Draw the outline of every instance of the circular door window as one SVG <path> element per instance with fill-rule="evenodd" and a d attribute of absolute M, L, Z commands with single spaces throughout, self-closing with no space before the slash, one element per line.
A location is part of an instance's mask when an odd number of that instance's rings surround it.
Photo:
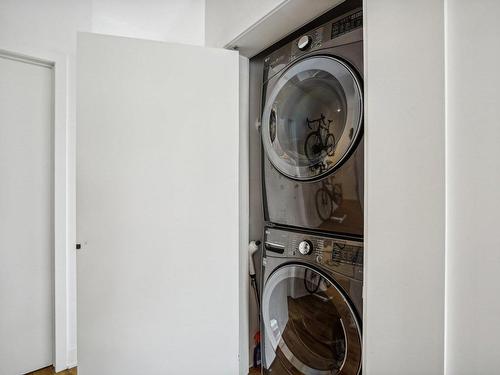
<path fill-rule="evenodd" d="M 276 373 L 298 373 L 306 375 L 358 374 L 361 367 L 361 330 L 353 309 L 341 290 L 331 281 L 321 273 L 305 265 L 286 265 L 276 270 L 269 278 L 264 289 L 262 301 L 262 316 L 265 334 L 264 367 Z"/>
<path fill-rule="evenodd" d="M 332 172 L 342 165 L 356 145 L 362 133 L 361 129 L 363 108 L 361 84 L 354 71 L 345 63 L 333 57 L 325 56 L 315 56 L 299 61 L 283 73 L 269 94 L 264 108 L 262 120 L 262 133 L 264 148 L 272 164 L 285 176 L 299 180 L 311 180 Z"/>

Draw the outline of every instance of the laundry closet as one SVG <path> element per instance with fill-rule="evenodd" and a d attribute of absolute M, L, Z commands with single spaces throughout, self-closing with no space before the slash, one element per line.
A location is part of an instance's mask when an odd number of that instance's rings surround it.
<path fill-rule="evenodd" d="M 362 339 L 364 157 L 363 122 L 363 15 L 361 2 L 350 1 L 342 4 L 309 23 L 250 60 L 250 190 L 262 191 L 260 195 L 253 195 L 250 204 L 250 232 L 263 245 L 256 262 L 262 262 L 258 299 L 251 299 L 252 325 L 255 334 L 259 329 L 263 373 L 286 374 L 290 371 L 306 374 L 315 372 L 354 374 L 361 372 Z M 260 302 L 260 327 L 255 327 L 256 313 L 255 301 Z"/>
<path fill-rule="evenodd" d="M 499 1 L 432 0 L 416 1 L 384 0 L 45 0 L 5 0 L 0 7 L 1 116 L 0 273 L 0 373 L 61 372 L 69 367 L 83 375 L 116 374 L 246 375 L 253 363 L 261 361 L 263 374 L 412 374 L 441 375 L 495 374 L 500 369 L 497 277 L 500 267 L 498 227 L 500 207 L 499 104 Z"/>
<path fill-rule="evenodd" d="M 420 61 L 423 47 L 430 56 L 440 55 L 442 23 L 427 14 L 443 14 L 438 2 L 408 4 L 348 1 L 285 1 L 253 14 L 246 4 L 206 1 L 207 48 L 81 33 L 78 50 L 77 241 L 81 246 L 78 255 L 78 356 L 82 374 L 119 371 L 126 373 L 245 374 L 252 363 L 254 333 L 261 331 L 261 358 L 267 370 L 280 371 L 356 373 L 387 373 L 387 362 L 395 373 L 403 373 L 416 352 L 428 362 L 418 365 L 419 373 L 435 374 L 443 367 L 444 265 L 444 185 L 435 179 L 444 172 L 442 113 L 442 65 L 439 59 Z M 262 314 L 261 327 L 248 278 L 248 243 L 259 239 L 264 250 L 256 255 Z M 430 90 L 415 101 L 422 75 L 431 78 Z M 299 92 L 310 92 L 307 101 L 300 101 Z M 286 331 L 287 321 L 296 325 L 296 331 Z M 414 42 L 410 46 L 402 42 L 408 37 Z M 129 360 L 135 356 L 145 359 L 139 362 Z M 418 31 L 413 19 L 419 17 Z"/>
<path fill-rule="evenodd" d="M 362 233 L 363 241 L 363 268 L 357 267 L 356 251 L 349 251 L 352 273 L 363 272 L 362 311 L 362 367 L 365 373 L 407 373 L 413 353 L 419 353 L 429 360 L 414 367 L 418 373 L 441 374 L 444 361 L 444 293 L 444 183 L 439 178 L 444 172 L 444 121 L 442 109 L 444 105 L 442 45 L 439 41 L 443 38 L 442 5 L 438 1 L 423 4 L 379 3 L 365 1 L 361 3 L 345 2 L 304 27 L 284 32 L 281 42 L 254 55 L 252 49 L 231 40 L 229 47 L 239 47 L 240 53 L 250 56 L 249 125 L 249 240 L 261 240 L 264 247 L 268 235 L 268 246 L 285 244 L 285 249 L 278 246 L 276 255 L 265 260 L 275 264 L 263 268 L 265 273 L 284 260 L 280 258 L 291 241 L 298 250 L 302 240 L 311 240 L 302 234 L 284 240 L 280 231 L 260 232 L 265 225 L 261 218 L 271 216 L 263 211 L 266 183 L 261 178 L 267 166 L 279 170 L 280 162 L 273 163 L 262 148 L 264 127 L 272 138 L 273 107 L 266 108 L 266 95 L 271 96 L 273 90 L 266 91 L 267 73 L 276 67 L 276 78 L 286 64 L 277 60 L 289 51 L 287 45 L 295 44 L 295 51 L 300 59 L 299 44 L 304 42 L 304 36 L 320 27 L 362 7 L 363 21 L 361 66 L 363 93 L 363 110 L 364 173 L 356 172 L 357 188 L 350 184 L 346 190 L 357 193 L 348 195 L 356 197 L 362 189 L 365 199 L 359 199 L 364 216 Z M 250 291 L 250 315 L 249 344 L 253 349 L 253 336 L 260 327 L 262 361 L 275 359 L 276 347 L 284 348 L 279 355 L 285 358 L 282 363 L 292 363 L 289 368 L 301 368 L 304 373 L 308 371 L 300 348 L 280 347 L 281 328 L 286 319 L 257 323 L 255 298 Z M 281 180 L 274 198 L 282 209 L 291 211 L 295 219 L 307 217 L 307 212 L 295 208 L 287 190 L 286 170 L 276 174 Z M 275 221 L 295 229 L 309 225 L 283 222 L 287 213 L 275 212 Z M 420 76 L 430 77 L 432 89 L 417 98 L 415 93 L 422 92 Z M 426 60 L 426 64 L 418 63 L 419 50 L 424 50 L 437 60 Z M 408 100 L 418 100 L 418 108 L 427 108 L 428 114 L 417 114 Z M 271 333 L 271 353 L 266 353 L 265 324 Z M 328 220 L 339 225 L 345 214 L 323 213 L 334 220 Z M 298 190 L 305 184 L 295 177 L 297 196 L 308 194 Z M 425 247 L 420 246 L 422 233 L 427 233 L 426 240 L 430 241 Z M 278 15 L 268 15 L 262 22 L 272 19 Z M 261 281 L 269 277 L 269 273 L 257 278 Z M 426 135 L 416 130 L 424 126 Z M 425 275 L 426 283 L 420 283 L 421 275 Z M 262 305 L 269 296 L 261 296 Z M 252 364 L 252 349 L 248 355 Z M 355 250 L 357 244 L 348 244 Z M 333 248 L 339 245 L 326 243 Z M 415 144 L 416 139 L 423 143 Z"/>

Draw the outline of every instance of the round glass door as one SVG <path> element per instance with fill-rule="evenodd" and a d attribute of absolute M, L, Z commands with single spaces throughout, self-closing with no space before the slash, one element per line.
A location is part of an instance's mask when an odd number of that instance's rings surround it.
<path fill-rule="evenodd" d="M 286 265 L 276 270 L 267 280 L 262 299 L 262 316 L 265 334 L 264 355 L 264 365 L 266 369 L 278 374 L 328 375 L 336 374 L 353 375 L 360 373 L 361 363 L 361 329 L 355 314 L 344 294 L 337 286 L 322 274 L 305 265 Z"/>
<path fill-rule="evenodd" d="M 313 56 L 297 62 L 282 74 L 269 94 L 264 108 L 262 120 L 262 134 L 264 147 L 271 163 L 284 175 L 297 180 L 311 180 L 332 172 L 340 166 L 354 149 L 361 134 L 363 106 L 361 84 L 354 71 L 345 63 L 333 57 L 325 56 Z"/>

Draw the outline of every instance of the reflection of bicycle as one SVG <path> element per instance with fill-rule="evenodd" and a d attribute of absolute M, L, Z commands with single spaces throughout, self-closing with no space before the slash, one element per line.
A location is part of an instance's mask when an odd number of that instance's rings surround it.
<path fill-rule="evenodd" d="M 320 218 L 324 221 L 331 219 L 338 221 L 340 223 L 342 223 L 346 217 L 346 214 L 342 217 L 334 217 L 332 216 L 335 210 L 341 205 L 343 197 L 342 186 L 339 184 L 333 184 L 326 179 L 322 181 L 322 187 L 318 189 L 315 195 L 316 210 Z"/>
<path fill-rule="evenodd" d="M 313 294 L 317 292 L 320 286 L 322 279 L 322 277 L 317 273 L 316 272 L 305 269 L 304 274 L 304 286 L 307 291 L 311 294 Z"/>
<path fill-rule="evenodd" d="M 325 121 L 326 119 L 322 113 L 320 118 L 313 120 L 306 119 L 307 125 L 312 130 L 306 138 L 305 143 L 305 155 L 309 160 L 313 160 L 325 150 L 328 156 L 332 156 L 334 154 L 335 146 L 335 139 L 333 134 L 329 130 L 332 120 Z M 326 133 L 326 137 L 322 135 Z"/>

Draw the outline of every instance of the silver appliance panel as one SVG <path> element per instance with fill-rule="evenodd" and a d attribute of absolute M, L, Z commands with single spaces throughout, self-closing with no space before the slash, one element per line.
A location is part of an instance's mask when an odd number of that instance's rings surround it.
<path fill-rule="evenodd" d="M 278 258 L 292 262 L 304 262 L 309 263 L 326 271 L 345 276 L 363 282 L 363 259 L 364 255 L 362 242 L 316 235 L 274 228 L 266 228 L 264 236 L 265 258 Z M 299 250 L 300 244 L 305 241 L 309 242 L 312 246 L 311 252 L 307 254 L 302 254 Z"/>
<path fill-rule="evenodd" d="M 305 34 L 310 37 L 311 41 L 304 50 L 299 48 L 302 36 L 275 51 L 264 59 L 264 82 L 266 82 L 294 61 L 312 52 L 350 44 L 364 39 L 362 35 L 363 15 L 361 9 L 357 9 L 340 17 L 334 19 Z"/>

